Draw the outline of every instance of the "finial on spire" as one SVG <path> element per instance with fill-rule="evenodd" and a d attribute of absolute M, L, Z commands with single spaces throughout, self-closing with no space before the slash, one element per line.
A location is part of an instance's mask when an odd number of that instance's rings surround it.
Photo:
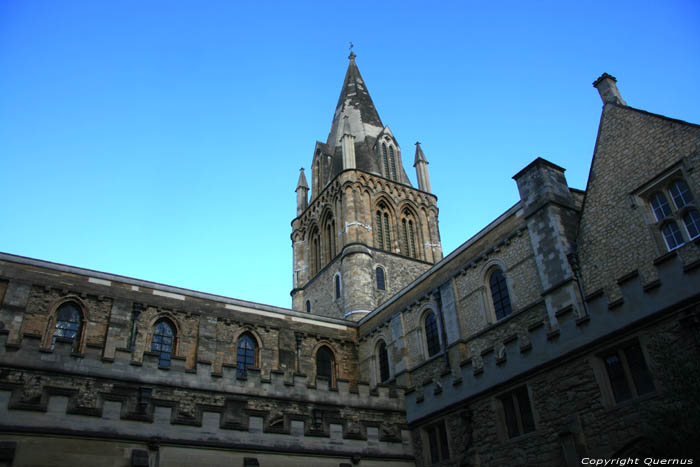
<path fill-rule="evenodd" d="M 415 145 L 419 146 L 421 144 L 418 140 L 415 144 Z"/>
<path fill-rule="evenodd" d="M 356 56 L 356 55 L 352 50 L 354 46 L 352 42 L 351 41 L 349 46 L 350 54 L 348 58 L 351 60 L 354 60 Z"/>

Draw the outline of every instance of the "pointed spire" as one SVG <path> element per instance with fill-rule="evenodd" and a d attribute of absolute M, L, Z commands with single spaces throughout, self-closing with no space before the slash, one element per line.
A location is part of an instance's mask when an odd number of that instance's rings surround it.
<path fill-rule="evenodd" d="M 297 186 L 296 190 L 297 196 L 297 216 L 300 216 L 308 206 L 308 186 L 303 167 L 301 168 Z"/>
<path fill-rule="evenodd" d="M 376 137 L 383 127 L 382 123 L 359 71 L 355 59 L 356 55 L 351 51 L 349 57 L 349 63 L 345 78 L 337 104 L 327 142 L 330 146 L 334 147 L 338 145 L 342 136 L 344 117 L 349 117 L 348 121 L 350 134 L 356 137 L 357 142 L 363 142 L 366 136 Z"/>
<path fill-rule="evenodd" d="M 300 173 L 296 190 L 295 191 L 299 190 L 300 188 L 304 188 L 308 190 L 308 186 L 307 181 L 305 176 L 304 167 L 300 168 Z"/>
<path fill-rule="evenodd" d="M 428 170 L 428 163 L 427 159 L 424 154 L 420 145 L 420 142 L 416 142 L 416 150 L 414 162 L 414 166 L 416 170 L 416 174 L 418 182 L 418 188 L 423 191 L 431 193 L 431 188 L 429 175 Z"/>
<path fill-rule="evenodd" d="M 420 162 L 424 162 L 428 165 L 428 162 L 424 154 L 420 145 L 421 143 L 416 141 L 415 146 L 416 144 L 416 150 L 414 162 L 414 168 Z"/>

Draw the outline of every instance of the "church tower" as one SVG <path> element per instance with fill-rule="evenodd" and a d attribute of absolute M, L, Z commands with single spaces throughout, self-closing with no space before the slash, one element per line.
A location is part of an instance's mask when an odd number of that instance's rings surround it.
<path fill-rule="evenodd" d="M 293 269 L 293 310 L 357 321 L 401 289 L 442 258 L 438 221 L 437 198 L 431 193 L 427 158 L 417 142 L 414 160 L 419 187 L 413 187 L 403 168 L 401 148 L 389 128 L 382 123 L 355 61 L 355 53 L 350 53 L 350 60 L 326 143 L 316 141 L 311 168 L 311 194 L 303 168 L 299 176 L 297 187 L 297 217 L 292 221 Z"/>

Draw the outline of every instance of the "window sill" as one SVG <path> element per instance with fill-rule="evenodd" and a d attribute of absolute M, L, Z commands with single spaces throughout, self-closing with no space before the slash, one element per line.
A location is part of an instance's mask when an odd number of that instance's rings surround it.
<path fill-rule="evenodd" d="M 535 430 L 530 432 L 516 436 L 517 437 L 509 438 L 503 440 L 503 444 L 516 444 L 522 441 L 531 439 L 537 435 L 537 430 Z"/>
<path fill-rule="evenodd" d="M 622 402 L 614 402 L 606 407 L 606 413 L 612 413 L 620 410 L 624 410 L 645 401 L 653 399 L 658 397 L 658 393 L 655 391 L 643 395 L 635 397 Z"/>

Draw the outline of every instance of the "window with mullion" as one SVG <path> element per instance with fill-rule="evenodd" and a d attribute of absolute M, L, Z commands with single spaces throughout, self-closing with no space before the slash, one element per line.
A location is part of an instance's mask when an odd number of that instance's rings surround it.
<path fill-rule="evenodd" d="M 51 347 L 54 347 L 56 337 L 62 337 L 70 339 L 73 341 L 73 348 L 75 351 L 76 345 L 76 341 L 79 340 L 79 335 L 82 324 L 82 314 L 74 303 L 63 303 L 58 309 L 56 313 L 56 320 L 51 343 Z"/>
<path fill-rule="evenodd" d="M 244 334 L 239 338 L 237 348 L 237 359 L 236 364 L 238 376 L 243 377 L 247 376 L 247 368 L 254 368 L 256 365 L 255 356 L 257 347 L 253 339 L 250 335 Z"/>
<path fill-rule="evenodd" d="M 700 215 L 697 210 L 693 209 L 688 211 L 683 218 L 684 223 L 690 239 L 694 239 L 700 235 Z"/>
<path fill-rule="evenodd" d="M 673 250 L 683 245 L 684 243 L 683 237 L 679 228 L 675 221 L 671 221 L 666 223 L 662 229 L 662 232 L 667 245 L 669 251 Z"/>
<path fill-rule="evenodd" d="M 652 209 L 657 221 L 660 221 L 671 215 L 671 209 L 667 199 L 665 195 L 661 192 L 657 192 L 652 195 L 651 201 L 651 205 Z"/>
<path fill-rule="evenodd" d="M 642 395 L 650 393 L 655 390 L 651 376 L 648 369 L 639 343 L 636 342 L 623 348 L 610 352 L 602 357 L 605 364 L 606 371 L 615 402 L 620 403 Z"/>
<path fill-rule="evenodd" d="M 688 204 L 692 201 L 692 196 L 688 186 L 684 180 L 678 180 L 672 184 L 669 190 L 672 198 L 677 209 L 680 209 Z"/>
<path fill-rule="evenodd" d="M 513 438 L 530 432 L 535 431 L 535 424 L 528 392 L 526 385 L 500 396 L 508 438 Z"/>
<path fill-rule="evenodd" d="M 170 366 L 171 356 L 173 349 L 175 334 L 172 326 L 166 321 L 164 320 L 157 323 L 154 329 L 154 333 L 151 347 L 151 351 L 159 354 L 159 366 L 168 367 Z"/>

